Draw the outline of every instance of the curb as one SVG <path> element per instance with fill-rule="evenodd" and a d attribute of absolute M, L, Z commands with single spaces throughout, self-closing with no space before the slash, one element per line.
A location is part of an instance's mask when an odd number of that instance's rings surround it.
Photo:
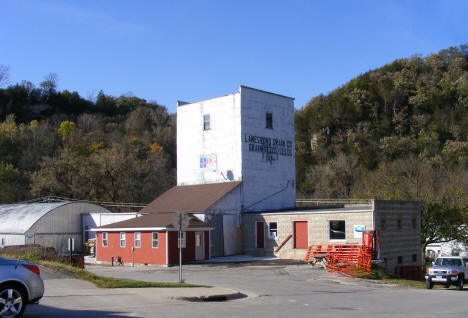
<path fill-rule="evenodd" d="M 238 293 L 224 294 L 218 294 L 205 296 L 187 297 L 177 297 L 174 299 L 194 302 L 218 302 L 234 300 L 246 298 L 249 296 L 240 292 L 236 292 Z"/>

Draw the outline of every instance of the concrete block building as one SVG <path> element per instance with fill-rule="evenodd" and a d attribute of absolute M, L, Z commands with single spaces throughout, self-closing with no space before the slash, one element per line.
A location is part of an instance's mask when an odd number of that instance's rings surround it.
<path fill-rule="evenodd" d="M 177 102 L 177 187 L 238 182 L 240 186 L 228 193 L 214 205 L 196 216 L 213 226 L 213 256 L 232 255 L 241 252 L 241 214 L 247 212 L 293 208 L 296 200 L 295 185 L 294 120 L 294 98 L 243 86 L 236 93 L 193 103 Z"/>
<path fill-rule="evenodd" d="M 379 231 L 379 237 L 378 256 L 389 270 L 393 270 L 397 266 L 421 265 L 420 224 L 420 205 L 416 202 L 373 200 L 360 200 L 356 202 L 350 201 L 346 203 L 329 206 L 317 199 L 315 207 L 304 207 L 283 211 L 266 211 L 254 213 L 243 214 L 243 221 L 244 249 L 247 253 L 261 256 L 270 255 L 275 255 L 280 258 L 295 259 L 304 259 L 308 245 L 331 244 L 362 244 L 362 231 Z M 283 242 L 285 243 L 280 249 L 276 251 Z"/>

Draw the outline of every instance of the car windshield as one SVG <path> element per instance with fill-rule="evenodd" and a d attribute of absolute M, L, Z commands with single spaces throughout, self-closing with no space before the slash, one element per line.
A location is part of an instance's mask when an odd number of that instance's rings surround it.
<path fill-rule="evenodd" d="M 438 258 L 435 262 L 434 264 L 436 265 L 443 266 L 461 266 L 461 261 L 460 259 L 444 258 Z"/>

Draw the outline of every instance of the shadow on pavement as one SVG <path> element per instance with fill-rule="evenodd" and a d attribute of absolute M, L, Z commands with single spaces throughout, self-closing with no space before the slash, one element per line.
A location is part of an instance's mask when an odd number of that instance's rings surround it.
<path fill-rule="evenodd" d="M 88 318 L 99 317 L 108 317 L 117 318 L 136 317 L 145 318 L 140 316 L 134 315 L 129 316 L 128 314 L 116 311 L 108 311 L 104 310 L 100 311 L 94 310 L 72 310 L 56 308 L 42 305 L 38 304 L 39 305 L 29 305 L 26 310 L 23 316 L 25 318 L 73 318 L 84 317 Z"/>

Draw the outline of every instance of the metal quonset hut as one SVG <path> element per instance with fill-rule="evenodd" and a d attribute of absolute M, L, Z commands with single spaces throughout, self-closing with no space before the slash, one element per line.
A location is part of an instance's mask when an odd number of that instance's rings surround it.
<path fill-rule="evenodd" d="M 59 202 L 57 203 L 36 203 L 16 204 L 0 205 L 0 246 L 6 246 L 32 244 L 38 244 L 42 246 L 55 248 L 58 254 L 63 254 L 67 252 L 67 243 L 69 238 L 75 239 L 75 250 L 80 251 L 82 247 L 82 219 L 81 215 L 93 212 L 109 213 L 110 211 L 100 206 L 93 204 L 81 202 Z"/>
<path fill-rule="evenodd" d="M 173 224 L 177 218 L 175 213 L 150 213 L 140 217 L 107 225 L 94 229 L 97 233 L 96 256 L 96 261 L 108 263 L 114 261 L 125 264 L 143 264 L 166 265 L 177 264 L 179 260 L 178 232 Z M 186 214 L 188 218 L 188 226 L 183 233 L 182 247 L 183 263 L 210 259 L 210 226 L 192 215 Z"/>

